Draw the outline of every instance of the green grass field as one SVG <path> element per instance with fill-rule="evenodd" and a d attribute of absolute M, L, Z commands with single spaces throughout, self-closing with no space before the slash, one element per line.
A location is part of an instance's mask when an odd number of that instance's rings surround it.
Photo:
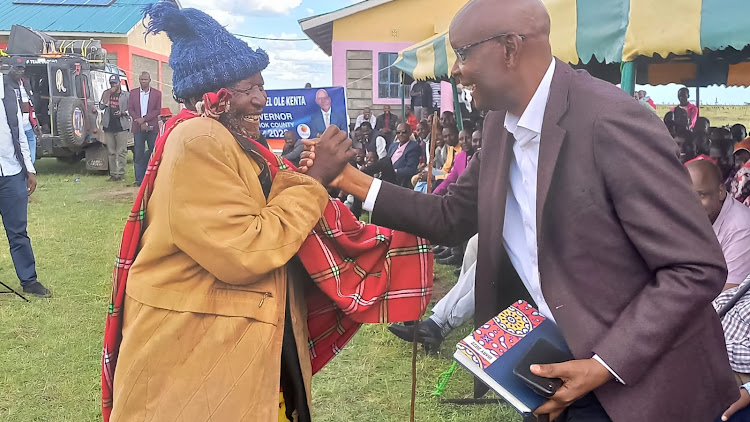
<path fill-rule="evenodd" d="M 66 165 L 51 159 L 37 161 L 39 186 L 29 207 L 29 231 L 35 251 L 39 279 L 52 290 L 54 297 L 48 300 L 34 299 L 28 304 L 12 295 L 0 294 L 0 422 L 64 421 L 77 422 L 100 421 L 100 355 L 106 305 L 109 297 L 111 272 L 122 229 L 135 194 L 135 188 L 106 182 L 106 177 L 87 174 L 81 165 Z M 390 335 L 385 325 L 365 326 L 337 358 L 313 378 L 314 421 L 347 422 L 358 420 L 402 422 L 408 420 L 410 391 L 411 346 Z M 426 356 L 420 351 L 418 362 L 417 420 L 494 422 L 521 421 L 512 409 L 499 404 L 472 406 L 447 405 L 430 396 L 439 374 L 450 367 L 453 345 L 471 328 L 463 327 L 443 344 L 442 354 L 435 358 Z M 444 394 L 444 398 L 469 398 L 472 394 L 472 379 L 464 369 L 458 369 Z M 14 287 L 18 286 L 5 237 L 0 235 L 0 280 Z M 437 268 L 438 287 L 445 291 L 455 280 L 451 268 Z M 132 183 L 132 163 L 127 180 Z"/>

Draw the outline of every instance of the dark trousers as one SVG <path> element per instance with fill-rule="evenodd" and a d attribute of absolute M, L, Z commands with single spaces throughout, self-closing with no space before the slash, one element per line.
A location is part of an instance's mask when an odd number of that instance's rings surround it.
<path fill-rule="evenodd" d="M 610 418 L 596 397 L 593 393 L 589 393 L 571 405 L 557 420 L 559 422 L 612 422 Z"/>
<path fill-rule="evenodd" d="M 28 196 L 26 176 L 20 173 L 14 176 L 0 177 L 0 213 L 10 247 L 10 252 L 16 272 L 22 286 L 30 284 L 38 280 L 35 268 L 35 260 L 30 239 L 27 233 L 28 205 Z"/>
<path fill-rule="evenodd" d="M 135 181 L 138 183 L 142 183 L 147 169 L 149 160 L 154 149 L 157 135 L 157 131 L 151 131 L 147 132 L 142 132 L 134 133 L 134 159 Z M 148 150 L 146 150 L 146 144 L 148 144 Z"/>
<path fill-rule="evenodd" d="M 593 393 L 589 393 L 568 407 L 554 422 L 612 422 L 603 407 Z M 524 417 L 523 422 L 535 422 L 537 419 L 533 415 Z"/>

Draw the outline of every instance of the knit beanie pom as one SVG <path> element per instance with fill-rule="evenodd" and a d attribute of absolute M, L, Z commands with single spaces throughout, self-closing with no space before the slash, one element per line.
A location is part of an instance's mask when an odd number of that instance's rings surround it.
<path fill-rule="evenodd" d="M 261 49 L 254 50 L 245 42 L 236 37 L 209 15 L 199 10 L 192 8 L 181 9 L 172 1 L 164 0 L 143 7 L 144 21 L 147 35 L 165 32 L 172 42 L 169 63 L 173 70 L 173 91 L 178 98 L 187 99 L 194 97 L 201 98 L 206 92 L 214 92 L 257 74 L 269 65 L 269 56 Z"/>
<path fill-rule="evenodd" d="M 148 17 L 150 20 L 147 25 L 144 21 L 146 29 L 145 35 L 154 34 L 161 32 L 166 32 L 170 39 L 177 38 L 184 38 L 196 35 L 192 26 L 174 3 L 167 1 L 161 1 L 161 2 L 145 5 L 142 9 L 144 20 Z"/>

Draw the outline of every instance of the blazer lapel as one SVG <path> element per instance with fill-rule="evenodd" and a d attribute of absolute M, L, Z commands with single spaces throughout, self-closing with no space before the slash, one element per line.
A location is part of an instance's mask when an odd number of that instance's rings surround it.
<path fill-rule="evenodd" d="M 551 85 L 543 123 L 540 144 L 540 151 L 538 163 L 537 200 L 536 218 L 537 222 L 537 242 L 541 246 L 541 231 L 545 205 L 552 181 L 560 150 L 565 140 L 566 130 L 558 124 L 568 109 L 568 93 L 572 68 L 556 59 L 557 62 Z"/>
<path fill-rule="evenodd" d="M 148 106 L 148 109 L 146 112 L 148 113 L 148 110 L 153 110 L 155 108 L 157 100 L 155 92 L 156 91 L 152 88 L 150 91 Z"/>
<path fill-rule="evenodd" d="M 482 164 L 480 168 L 478 203 L 479 259 L 477 263 L 477 280 L 475 288 L 476 303 L 475 320 L 476 324 L 482 324 L 499 311 L 498 291 L 508 291 L 500 287 L 499 283 L 505 283 L 507 278 L 500 274 L 502 259 L 505 252 L 503 246 L 503 230 L 509 181 L 509 171 L 512 154 L 513 138 L 503 127 L 505 112 L 491 112 L 485 120 L 485 142 L 479 157 Z"/>

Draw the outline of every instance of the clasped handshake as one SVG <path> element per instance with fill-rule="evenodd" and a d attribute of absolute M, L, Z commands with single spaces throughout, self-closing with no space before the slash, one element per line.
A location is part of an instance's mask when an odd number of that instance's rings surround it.
<path fill-rule="evenodd" d="M 337 188 L 341 175 L 349 163 L 354 159 L 356 152 L 352 147 L 352 142 L 344 131 L 333 125 L 328 127 L 319 138 L 303 140 L 305 149 L 301 156 L 299 170 L 318 181 L 325 186 Z"/>

